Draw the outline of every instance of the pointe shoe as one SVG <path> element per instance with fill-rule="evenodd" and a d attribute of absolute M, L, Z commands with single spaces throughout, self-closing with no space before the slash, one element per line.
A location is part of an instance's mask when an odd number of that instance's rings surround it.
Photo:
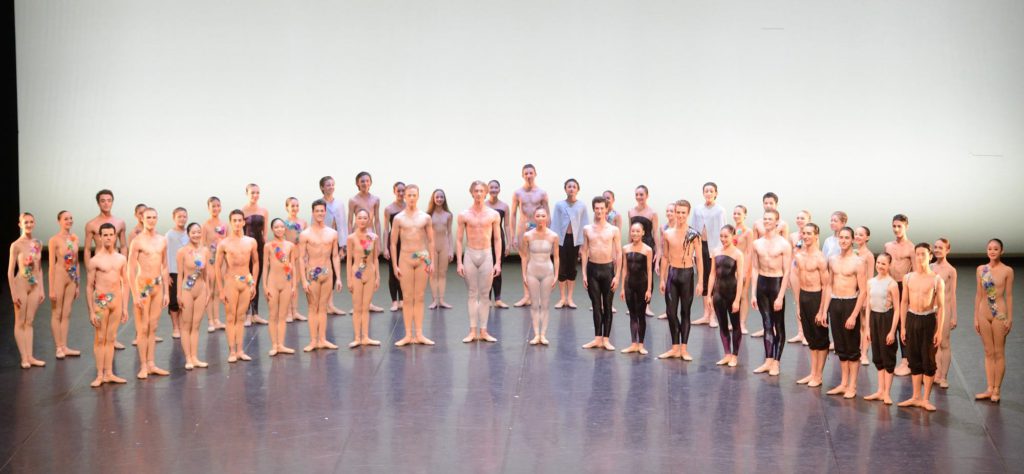
<path fill-rule="evenodd" d="M 911 398 L 898 403 L 897 406 L 900 407 L 908 407 L 917 406 L 918 403 L 916 399 Z"/>
<path fill-rule="evenodd" d="M 920 403 L 919 402 L 918 406 L 929 412 L 934 412 L 937 410 L 935 406 L 931 403 L 927 401 L 925 401 Z M 997 403 L 997 400 L 996 402 L 993 403 Z"/>
<path fill-rule="evenodd" d="M 583 350 L 584 349 L 589 349 L 597 347 L 602 346 L 601 342 L 597 341 L 592 341 L 582 345 Z"/>
<path fill-rule="evenodd" d="M 66 356 L 71 357 L 77 357 L 81 355 L 81 351 L 78 350 L 65 347 L 64 351 Z"/>
<path fill-rule="evenodd" d="M 515 307 L 522 307 L 526 306 L 531 305 L 531 301 L 528 298 L 524 297 L 524 298 L 517 302 L 512 305 Z"/>
<path fill-rule="evenodd" d="M 766 363 L 761 366 L 760 366 L 753 370 L 753 373 L 758 374 L 764 373 L 768 371 L 769 369 L 769 364 Z"/>
<path fill-rule="evenodd" d="M 676 353 L 672 350 L 667 351 L 661 354 L 656 358 L 660 359 L 669 359 L 678 357 Z"/>
<path fill-rule="evenodd" d="M 294 318 L 291 316 L 287 316 L 285 320 L 286 323 L 290 323 L 294 322 Z"/>
<path fill-rule="evenodd" d="M 998 404 L 1001 400 L 1000 393 L 999 389 L 995 389 L 997 390 L 994 390 L 989 400 L 992 403 Z M 935 410 L 931 410 L 929 411 L 933 411 Z"/>
<path fill-rule="evenodd" d="M 741 334 L 745 335 L 749 334 L 748 328 L 741 326 Z"/>
<path fill-rule="evenodd" d="M 262 318 L 258 315 L 254 315 L 252 319 L 253 322 L 257 324 L 264 325 L 268 325 L 269 323 L 270 322 Z"/>
<path fill-rule="evenodd" d="M 565 303 L 563 302 L 559 302 L 553 307 L 556 309 L 561 309 L 565 307 Z"/>
<path fill-rule="evenodd" d="M 405 337 L 394 343 L 394 346 L 398 347 L 402 347 L 407 345 L 413 342 L 412 338 L 406 337 Z"/>
<path fill-rule="evenodd" d="M 709 324 L 709 320 L 707 317 L 703 317 L 693 321 L 691 321 L 692 326 L 693 325 L 705 325 Z"/>
<path fill-rule="evenodd" d="M 909 366 L 906 362 L 905 358 L 904 361 L 899 365 L 898 365 L 894 371 L 894 375 L 902 377 L 902 376 L 906 376 L 910 375 L 910 371 Z"/>
<path fill-rule="evenodd" d="M 421 335 L 416 338 L 415 342 L 419 344 L 431 346 L 435 345 L 435 342 Z"/>
<path fill-rule="evenodd" d="M 870 394 L 863 397 L 864 400 L 869 401 L 876 401 L 881 399 L 881 395 L 877 392 Z"/>
<path fill-rule="evenodd" d="M 338 346 L 329 341 L 325 341 L 318 345 L 318 348 L 322 349 L 326 349 L 333 350 L 338 348 Z"/>
<path fill-rule="evenodd" d="M 975 396 L 975 400 L 987 400 L 991 398 L 992 397 L 992 393 L 989 389 L 988 391 L 976 394 Z"/>
<path fill-rule="evenodd" d="M 571 301 L 567 303 L 566 306 L 567 307 L 571 309 L 576 309 L 578 308 L 576 304 L 573 302 Z"/>
<path fill-rule="evenodd" d="M 433 310 L 438 308 L 438 303 L 435 301 L 436 302 L 432 302 L 428 307 L 428 309 Z"/>
<path fill-rule="evenodd" d="M 780 370 L 778 366 L 774 366 L 770 368 L 768 372 L 769 376 L 777 376 L 780 374 Z"/>
<path fill-rule="evenodd" d="M 180 339 L 180 332 L 174 331 L 176 332 L 172 332 L 172 338 L 175 339 Z"/>
<path fill-rule="evenodd" d="M 856 391 L 854 390 L 849 390 L 844 393 L 843 398 L 846 399 L 852 399 L 856 397 Z"/>
<path fill-rule="evenodd" d="M 26 362 L 21 362 L 20 366 L 21 366 L 22 369 L 28 369 L 32 367 L 32 366 L 30 363 Z"/>
<path fill-rule="evenodd" d="M 308 321 L 308 318 L 305 316 L 300 314 L 296 314 L 294 317 L 295 320 L 303 322 Z"/>
<path fill-rule="evenodd" d="M 244 322 L 244 327 L 251 327 L 253 323 L 251 317 L 247 317 Z"/>
<path fill-rule="evenodd" d="M 365 339 L 363 342 L 364 345 L 375 346 L 380 346 L 381 342 L 377 340 L 371 339 Z"/>
<path fill-rule="evenodd" d="M 811 380 L 811 375 L 809 375 L 796 381 L 796 384 L 805 385 L 803 384 L 808 384 Z"/>
<path fill-rule="evenodd" d="M 44 361 L 32 358 L 34 359 L 29 359 L 29 363 L 34 367 L 45 367 L 46 363 Z"/>
<path fill-rule="evenodd" d="M 148 373 L 146 370 L 142 370 L 137 374 L 137 378 L 141 380 L 143 380 L 147 379 L 149 374 Z"/>
<path fill-rule="evenodd" d="M 846 393 L 846 387 L 841 385 L 831 389 L 826 392 L 827 395 L 840 395 Z"/>
<path fill-rule="evenodd" d="M 446 309 L 451 309 L 452 307 L 452 305 L 451 305 L 446 302 L 442 301 L 439 305 L 439 307 Z"/>
<path fill-rule="evenodd" d="M 218 329 L 214 326 L 208 326 L 207 331 L 209 332 L 207 333 L 212 333 L 216 331 Z"/>
<path fill-rule="evenodd" d="M 159 336 L 155 336 L 154 339 L 156 343 L 161 343 L 165 340 L 163 338 Z"/>
<path fill-rule="evenodd" d="M 807 386 L 811 388 L 815 388 L 823 386 L 822 385 L 822 381 L 818 380 L 812 380 L 808 382 Z"/>

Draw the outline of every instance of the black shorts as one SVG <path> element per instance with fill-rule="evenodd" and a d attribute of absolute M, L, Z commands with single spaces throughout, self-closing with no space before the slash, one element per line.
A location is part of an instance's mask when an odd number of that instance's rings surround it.
<path fill-rule="evenodd" d="M 573 234 L 567 233 L 563 242 L 559 249 L 559 264 L 557 280 L 560 282 L 571 280 L 573 281 L 577 279 L 577 261 L 579 257 L 579 247 L 575 246 Z"/>
<path fill-rule="evenodd" d="M 799 293 L 799 306 L 801 315 L 800 322 L 804 335 L 810 350 L 828 350 L 829 346 L 829 328 L 818 325 L 815 319 L 820 308 L 822 294 L 821 290 L 815 291 L 805 291 L 801 290 Z"/>
<path fill-rule="evenodd" d="M 168 310 L 176 312 L 180 310 L 179 304 L 177 296 L 177 273 L 170 273 L 169 276 L 170 279 L 168 287 L 169 295 L 169 299 Z"/>
<path fill-rule="evenodd" d="M 906 322 L 907 356 L 910 370 L 912 375 L 924 375 L 930 377 L 934 376 L 936 371 L 936 355 L 937 349 L 932 342 L 936 331 L 937 321 L 935 313 L 917 314 L 908 310 Z"/>

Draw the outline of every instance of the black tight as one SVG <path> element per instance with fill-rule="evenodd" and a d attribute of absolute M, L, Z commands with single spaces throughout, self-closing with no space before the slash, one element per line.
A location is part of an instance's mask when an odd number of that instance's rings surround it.
<path fill-rule="evenodd" d="M 501 300 L 502 278 L 501 272 L 498 275 L 493 277 L 491 289 L 495 301 Z M 495 256 L 492 249 L 492 262 L 495 266 L 501 260 L 504 255 L 506 247 L 504 232 L 502 232 L 501 239 L 501 251 L 500 255 Z"/>
<path fill-rule="evenodd" d="M 609 337 L 612 323 L 612 303 L 614 294 L 611 288 L 611 284 L 614 277 L 614 263 L 597 264 L 588 262 L 586 273 L 588 284 L 587 288 L 593 307 L 593 319 L 595 330 L 595 336 L 602 337 Z"/>
<path fill-rule="evenodd" d="M 627 306 L 630 319 L 631 342 L 643 344 L 646 331 L 646 312 L 647 302 L 645 298 L 647 287 L 646 277 L 634 284 L 632 280 L 627 287 L 625 293 Z M 629 278 L 634 279 L 638 277 L 631 273 Z"/>
<path fill-rule="evenodd" d="M 390 269 L 388 282 L 389 286 L 389 290 L 392 302 L 403 300 L 400 282 L 394 272 L 394 267 L 387 265 Z M 399 254 L 401 253 L 400 241 L 396 245 L 396 249 Z M 397 265 L 399 256 L 398 254 L 391 256 L 395 260 L 395 264 Z"/>
<path fill-rule="evenodd" d="M 673 345 L 687 344 L 691 325 L 690 318 L 690 312 L 694 294 L 694 272 L 692 267 L 685 268 L 669 267 L 666 284 L 667 302 L 667 315 Z"/>
<path fill-rule="evenodd" d="M 780 360 L 785 342 L 785 320 L 784 316 L 785 304 L 784 298 L 782 306 L 778 311 L 774 311 L 774 302 L 782 290 L 782 277 L 768 277 L 759 274 L 757 278 L 756 296 L 757 306 L 763 318 L 765 357 L 771 359 Z"/>
<path fill-rule="evenodd" d="M 728 354 L 737 355 L 739 350 L 742 334 L 740 330 L 740 316 L 739 312 L 731 312 L 732 306 L 735 299 L 737 289 L 734 280 L 731 286 L 723 284 L 725 282 L 717 281 L 717 288 L 714 293 L 713 302 L 714 309 L 719 323 L 720 335 L 724 350 Z M 728 330 L 731 322 L 732 330 Z"/>

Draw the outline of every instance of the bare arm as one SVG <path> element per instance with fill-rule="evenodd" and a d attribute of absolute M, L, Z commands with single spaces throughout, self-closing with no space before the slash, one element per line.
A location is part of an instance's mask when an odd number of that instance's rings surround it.
<path fill-rule="evenodd" d="M 127 270 L 128 282 L 134 282 L 136 278 L 136 273 L 138 265 L 138 256 L 134 246 L 137 242 L 133 242 L 133 245 L 129 250 L 127 262 Z M 129 283 L 129 287 L 133 300 L 137 304 L 141 304 L 137 285 Z"/>
<path fill-rule="evenodd" d="M 446 225 L 446 238 L 448 242 L 449 254 L 454 257 L 455 253 L 454 242 L 454 235 L 452 231 L 453 217 L 452 213 L 448 213 Z"/>
<path fill-rule="evenodd" d="M 14 276 L 18 254 L 16 250 L 16 244 L 12 243 L 10 247 L 9 256 L 9 260 L 7 276 L 9 285 L 10 293 L 14 299 L 14 303 L 16 306 L 20 306 L 20 302 L 15 295 L 14 286 Z"/>
<path fill-rule="evenodd" d="M 951 329 L 955 329 L 958 323 L 957 304 L 957 296 L 958 274 L 954 267 L 950 288 L 948 290 L 950 293 L 950 307 L 946 309 L 949 312 L 950 318 Z"/>
<path fill-rule="evenodd" d="M 759 266 L 758 255 L 754 247 L 755 243 L 751 243 L 750 249 L 751 261 L 751 268 L 750 301 L 754 309 L 758 309 L 758 305 L 756 295 L 756 289 L 758 285 L 758 280 Z"/>
<path fill-rule="evenodd" d="M 589 236 L 585 225 L 582 230 L 583 234 L 583 241 L 580 252 L 581 265 L 581 269 L 583 285 L 585 289 L 588 287 L 587 268 L 588 264 L 589 248 Z"/>
<path fill-rule="evenodd" d="M 95 293 L 95 272 L 93 268 L 88 268 L 86 279 L 86 289 L 87 293 L 86 300 L 90 316 L 90 322 L 94 327 L 98 327 L 99 320 L 96 314 L 95 299 L 92 295 Z"/>
<path fill-rule="evenodd" d="M 909 290 L 908 288 L 909 274 L 903 276 L 903 289 L 899 313 L 900 327 L 904 328 L 901 334 L 901 339 L 905 344 L 907 335 L 905 330 L 906 326 L 907 311 L 909 310 Z"/>
<path fill-rule="evenodd" d="M 431 255 L 431 262 L 425 267 L 428 274 L 433 273 L 434 265 L 437 259 L 437 254 L 435 244 L 435 237 L 432 223 L 429 218 L 425 220 L 425 227 L 426 231 L 428 248 L 427 249 L 428 255 Z"/>
<path fill-rule="evenodd" d="M 1013 304 L 1012 306 L 1013 299 L 1012 292 L 1014 277 L 1013 269 L 1008 267 L 1009 272 L 1005 286 L 1005 293 L 1007 317 L 1005 323 L 1007 333 L 1011 329 L 1012 323 L 1012 312 Z"/>
<path fill-rule="evenodd" d="M 334 290 L 340 292 L 343 286 L 342 279 L 342 275 L 340 271 L 340 257 L 339 234 L 335 233 L 331 243 L 331 262 L 334 278 Z"/>
<path fill-rule="evenodd" d="M 398 271 L 398 262 L 397 244 L 399 236 L 400 227 L 397 232 L 393 225 L 389 234 L 389 245 L 391 257 L 391 263 L 392 269 L 395 273 L 396 277 L 400 275 L 400 271 Z M 395 220 L 401 219 L 400 215 L 395 216 Z"/>
<path fill-rule="evenodd" d="M 181 301 L 181 296 L 184 288 L 183 281 L 182 282 L 185 268 L 184 263 L 184 250 L 188 247 L 182 247 L 175 255 L 176 264 L 179 271 L 176 275 L 176 289 L 178 301 Z"/>
<path fill-rule="evenodd" d="M 933 336 L 933 343 L 935 347 L 939 347 L 942 337 L 943 329 L 946 317 L 945 314 L 945 285 L 943 279 L 940 277 L 936 276 L 937 315 L 938 319 L 934 335 Z"/>
<path fill-rule="evenodd" d="M 711 261 L 711 265 L 709 277 L 707 284 L 708 292 L 708 297 L 713 299 L 715 290 L 716 290 L 715 285 L 717 277 L 716 274 L 716 269 L 717 265 L 716 260 L 712 255 Z M 695 292 L 695 296 L 700 294 Z M 704 272 L 700 272 L 701 274 Z"/>
<path fill-rule="evenodd" d="M 129 247 L 127 243 L 125 231 L 125 226 L 118 230 L 118 242 L 120 243 L 120 247 L 119 252 L 123 255 L 127 256 L 128 250 L 129 252 Z"/>
<path fill-rule="evenodd" d="M 457 274 L 464 277 L 464 269 L 462 261 L 463 245 L 463 241 L 465 233 L 466 223 L 461 214 L 457 218 L 456 238 L 455 241 L 454 254 L 457 267 Z M 499 255 L 496 252 L 495 255 Z"/>
<path fill-rule="evenodd" d="M 780 309 L 785 296 L 785 290 L 789 285 L 788 281 L 792 268 L 792 247 L 787 245 L 783 251 L 783 275 L 779 293 L 776 299 L 778 303 L 776 310 Z"/>
<path fill-rule="evenodd" d="M 857 276 L 858 294 L 854 309 L 851 317 L 858 317 L 862 319 L 862 324 L 867 324 L 866 313 L 862 309 L 868 293 L 867 286 L 866 267 L 862 264 L 858 269 Z"/>
<path fill-rule="evenodd" d="M 892 323 L 886 338 L 886 344 L 889 345 L 895 343 L 895 332 L 900 320 L 898 316 L 899 305 L 899 298 L 900 298 L 898 286 L 894 281 L 890 281 L 888 289 L 890 298 L 894 303 L 894 307 L 897 313 L 897 317 L 893 317 Z"/>
<path fill-rule="evenodd" d="M 494 265 L 493 270 L 493 276 L 498 276 L 501 272 L 502 257 L 501 248 L 501 237 L 500 233 L 501 227 L 501 220 L 495 211 L 494 219 L 493 219 L 491 227 L 491 237 L 493 244 Z"/>
<path fill-rule="evenodd" d="M 622 256 L 621 233 L 617 228 L 613 236 L 613 263 L 614 261 L 613 270 L 614 272 L 612 281 L 611 290 L 613 293 L 618 283 L 618 277 L 619 263 L 623 260 Z"/>
<path fill-rule="evenodd" d="M 55 282 L 57 255 L 57 249 L 52 238 L 48 244 L 48 257 L 49 263 L 48 281 L 48 285 L 51 290 L 50 297 L 51 301 L 56 301 L 57 294 L 55 286 Z"/>
<path fill-rule="evenodd" d="M 510 223 L 511 229 L 519 229 L 516 225 L 520 206 L 519 198 L 517 193 L 513 192 L 509 214 L 507 221 Z M 512 246 L 516 246 L 518 251 L 522 254 L 521 249 L 518 248 L 519 240 L 520 240 L 518 235 L 511 232 L 507 234 L 512 240 Z"/>
<path fill-rule="evenodd" d="M 831 294 L 830 285 L 831 280 L 829 275 L 827 263 L 822 259 L 819 263 L 820 286 L 823 293 L 816 318 L 821 326 L 827 326 L 826 319 L 827 304 L 828 300 L 824 296 L 826 294 Z"/>
<path fill-rule="evenodd" d="M 696 277 L 697 282 L 695 289 L 695 294 L 699 296 L 703 293 L 704 284 L 703 277 L 704 270 L 703 267 L 703 257 L 697 252 L 700 252 L 700 245 L 694 245 L 690 247 L 693 249 L 693 255 L 697 272 Z M 699 243 L 699 236 L 694 241 Z"/>
<path fill-rule="evenodd" d="M 253 262 L 252 275 L 258 275 L 261 270 L 261 266 L 262 262 L 260 262 L 256 242 L 253 240 L 251 248 L 250 261 Z M 255 297 L 256 287 L 254 284 L 252 291 L 253 294 L 250 299 Z"/>

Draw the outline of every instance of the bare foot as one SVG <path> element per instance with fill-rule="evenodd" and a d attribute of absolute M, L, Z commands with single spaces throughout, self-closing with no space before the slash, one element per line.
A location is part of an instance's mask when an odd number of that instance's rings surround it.
<path fill-rule="evenodd" d="M 683 360 L 686 361 L 692 361 L 693 359 L 691 355 L 687 352 L 682 352 L 679 357 Z"/>
<path fill-rule="evenodd" d="M 797 334 L 797 335 L 787 340 L 787 343 L 798 343 L 802 342 L 803 338 L 803 334 Z"/>
<path fill-rule="evenodd" d="M 308 321 L 308 318 L 305 316 L 301 314 L 297 314 L 294 316 L 295 320 L 302 321 Z"/>
<path fill-rule="evenodd" d="M 774 363 L 770 368 L 768 372 L 769 376 L 778 376 L 780 373 L 779 363 Z"/>
<path fill-rule="evenodd" d="M 393 344 L 398 347 L 402 347 L 414 342 L 414 338 L 407 336 L 401 339 Z"/>
<path fill-rule="evenodd" d="M 289 315 L 285 320 L 286 323 L 290 323 L 294 322 L 294 318 L 293 317 Z"/>
<path fill-rule="evenodd" d="M 269 323 L 268 321 L 262 318 L 258 315 L 254 315 L 252 319 L 254 323 L 260 324 L 263 325 L 268 325 Z"/>
<path fill-rule="evenodd" d="M 991 398 L 992 394 L 991 390 L 986 390 L 985 392 L 979 393 L 975 395 L 975 400 L 986 400 Z"/>
<path fill-rule="evenodd" d="M 156 343 L 160 343 L 163 342 L 163 338 L 159 336 L 155 336 L 154 339 Z"/>
<path fill-rule="evenodd" d="M 944 379 L 938 382 L 938 385 L 940 388 L 947 389 L 949 388 L 949 385 L 948 380 Z"/>
<path fill-rule="evenodd" d="M 877 392 L 870 394 L 863 397 L 864 400 L 871 401 L 881 400 L 881 394 Z"/>
<path fill-rule="evenodd" d="M 634 353 L 639 352 L 639 350 L 638 345 L 634 343 L 629 346 L 621 351 L 621 353 Z"/>
<path fill-rule="evenodd" d="M 812 377 L 813 376 L 809 375 L 796 381 L 797 384 L 807 384 L 811 381 Z"/>
<path fill-rule="evenodd" d="M 205 361 L 195 360 L 193 363 L 194 366 L 198 368 L 207 368 L 209 364 Z"/>
<path fill-rule="evenodd" d="M 557 302 L 554 307 L 556 309 L 561 309 L 566 306 L 564 300 L 561 300 Z"/>
<path fill-rule="evenodd" d="M 29 364 L 34 367 L 43 367 L 47 364 L 44 361 L 37 359 L 33 357 L 28 360 Z"/>
<path fill-rule="evenodd" d="M 214 326 L 208 326 L 208 330 L 207 328 L 208 333 L 212 333 L 216 331 L 218 329 Z"/>
<path fill-rule="evenodd" d="M 640 354 L 643 355 L 647 355 L 649 352 L 642 346 L 640 346 L 639 351 Z"/>
<path fill-rule="evenodd" d="M 738 359 L 735 357 L 737 356 L 733 356 L 727 365 L 730 367 L 736 367 L 738 364 Z"/>
<path fill-rule="evenodd" d="M 125 384 L 128 381 L 123 378 L 117 376 L 113 374 L 109 374 L 104 377 L 103 381 L 107 383 Z"/>
<path fill-rule="evenodd" d="M 435 301 L 428 306 L 428 309 L 432 310 L 437 309 L 438 305 L 439 304 Z"/>
<path fill-rule="evenodd" d="M 361 341 L 357 339 L 352 341 L 348 344 L 349 349 L 350 348 L 355 348 L 360 346 L 361 345 Z"/>
<path fill-rule="evenodd" d="M 95 387 L 100 387 L 104 381 L 102 377 L 98 376 L 90 383 L 90 387 L 97 388 Z"/>
<path fill-rule="evenodd" d="M 844 394 L 846 391 L 846 387 L 843 385 L 839 385 L 829 390 L 825 393 L 828 395 L 837 395 Z"/>
<path fill-rule="evenodd" d="M 194 366 L 191 362 L 184 364 L 184 368 L 188 371 L 193 370 Z"/>
<path fill-rule="evenodd" d="M 269 350 L 268 353 L 269 356 L 272 357 L 276 356 L 278 352 L 276 348 Z"/>
<path fill-rule="evenodd" d="M 898 407 L 909 407 L 916 406 L 918 405 L 918 401 L 914 398 L 910 398 L 910 399 L 905 400 L 897 404 Z"/>
<path fill-rule="evenodd" d="M 589 349 L 599 347 L 603 347 L 603 343 L 599 339 L 595 339 L 583 345 L 582 348 L 587 349 Z"/>
<path fill-rule="evenodd" d="M 571 299 L 566 305 L 568 308 L 573 309 L 577 309 L 577 306 Z"/>
<path fill-rule="evenodd" d="M 317 345 L 318 350 L 319 349 L 329 349 L 333 350 L 338 348 L 338 346 L 328 341 L 324 341 Z"/>
<path fill-rule="evenodd" d="M 245 316 L 244 327 L 251 327 L 252 325 L 252 316 L 250 315 Z"/>
<path fill-rule="evenodd" d="M 78 350 L 65 347 L 64 350 L 65 355 L 71 357 L 76 357 L 81 355 L 81 352 Z"/>
<path fill-rule="evenodd" d="M 509 306 L 501 300 L 498 300 L 493 303 L 494 307 L 502 309 L 506 309 L 510 307 Z"/>
<path fill-rule="evenodd" d="M 415 342 L 420 344 L 427 345 L 435 345 L 435 342 L 429 339 L 422 335 L 415 337 Z"/>
<path fill-rule="evenodd" d="M 180 339 L 180 332 L 178 331 L 173 331 L 172 334 L 172 338 L 175 339 Z"/>
<path fill-rule="evenodd" d="M 61 360 L 65 358 L 65 355 L 62 349 L 58 348 L 56 351 L 55 355 L 56 359 Z"/>
<path fill-rule="evenodd" d="M 891 405 L 894 403 L 893 402 L 891 398 L 888 394 L 884 394 L 882 399 L 884 404 L 887 405 Z"/>
<path fill-rule="evenodd" d="M 150 365 L 149 370 L 149 374 L 154 375 L 161 376 L 165 376 L 169 375 L 169 372 L 163 369 L 158 367 L 155 365 Z"/>

